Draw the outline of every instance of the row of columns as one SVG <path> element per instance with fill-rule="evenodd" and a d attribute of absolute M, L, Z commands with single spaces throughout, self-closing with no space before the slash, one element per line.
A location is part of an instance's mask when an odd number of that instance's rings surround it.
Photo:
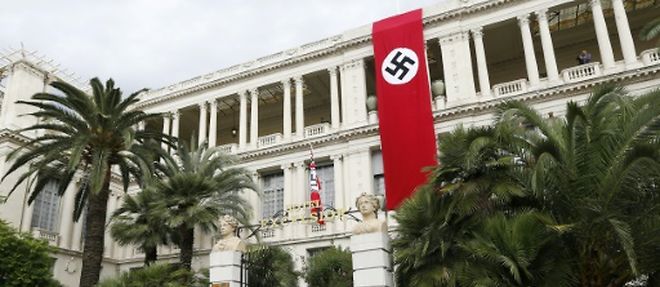
<path fill-rule="evenodd" d="M 624 5 L 622 0 L 612 0 L 615 22 L 620 41 L 621 48 L 626 68 L 635 68 L 638 64 L 636 51 Z M 539 32 L 548 81 L 553 84 L 560 81 L 559 72 L 547 15 L 548 9 L 543 9 L 534 12 L 538 22 Z M 601 61 L 605 70 L 614 68 L 615 64 L 614 56 L 607 27 L 600 0 L 591 0 L 591 8 Z M 526 70 L 530 86 L 534 87 L 539 85 L 540 79 L 536 56 L 534 52 L 533 38 L 530 27 L 530 13 L 517 17 L 522 39 Z M 484 45 L 482 28 L 480 27 L 471 30 L 475 53 L 479 83 L 482 96 L 487 96 L 491 94 L 491 87 L 489 79 Z"/>
<path fill-rule="evenodd" d="M 623 0 L 612 0 L 612 6 L 614 13 L 615 22 L 620 41 L 621 48 L 626 68 L 632 68 L 636 67 L 638 63 L 636 50 L 623 2 Z M 591 0 L 590 6 L 592 11 L 593 20 L 600 54 L 601 61 L 605 70 L 613 69 L 615 65 L 614 56 L 605 19 L 600 0 Z M 559 81 L 559 75 L 550 31 L 547 16 L 547 9 L 543 9 L 535 12 L 539 27 L 539 31 L 548 80 L 551 82 L 555 82 Z M 537 86 L 539 83 L 538 68 L 536 62 L 531 34 L 529 24 L 529 15 L 521 15 L 518 19 L 522 37 L 528 78 L 531 86 Z"/>
<path fill-rule="evenodd" d="M 304 103 L 303 96 L 304 82 L 302 76 L 297 76 L 292 79 L 288 79 L 281 81 L 283 92 L 283 136 L 285 140 L 290 140 L 294 137 L 304 138 Z M 248 112 L 248 94 L 250 99 L 250 116 L 249 145 L 252 149 L 257 147 L 259 126 L 259 88 L 238 91 L 239 103 L 239 148 L 244 149 L 248 144 L 247 116 Z M 200 112 L 198 125 L 199 127 L 198 144 L 206 142 L 208 133 L 208 143 L 210 147 L 217 146 L 218 103 L 216 99 L 198 104 Z M 327 69 L 330 77 L 331 127 L 336 130 L 340 125 L 339 90 L 337 67 Z M 164 119 L 162 133 L 175 137 L 179 137 L 180 115 L 179 110 L 173 110 Z M 292 131 L 292 105 L 291 101 L 292 81 L 295 89 L 295 136 Z"/>

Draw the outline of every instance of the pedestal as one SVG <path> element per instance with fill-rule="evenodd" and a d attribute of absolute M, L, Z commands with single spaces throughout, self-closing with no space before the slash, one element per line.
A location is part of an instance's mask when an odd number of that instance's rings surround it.
<path fill-rule="evenodd" d="M 219 251 L 219 252 L 210 252 L 210 262 L 209 266 L 211 287 L 240 287 L 241 280 L 241 259 L 242 253 L 237 251 Z M 243 282 L 247 282 L 246 274 L 244 274 Z"/>
<path fill-rule="evenodd" d="M 354 287 L 389 287 L 393 286 L 393 281 L 391 263 L 391 250 L 389 242 L 389 237 L 387 233 L 366 233 L 368 234 L 353 235 L 351 238 L 350 248 L 352 253 L 353 274 Z"/>

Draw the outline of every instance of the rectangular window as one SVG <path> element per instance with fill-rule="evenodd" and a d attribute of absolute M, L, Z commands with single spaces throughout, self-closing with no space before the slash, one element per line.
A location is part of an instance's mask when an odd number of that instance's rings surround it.
<path fill-rule="evenodd" d="M 319 179 L 320 183 L 321 191 L 320 193 L 322 205 L 326 206 L 330 206 L 334 207 L 335 194 L 334 179 L 334 167 L 331 163 L 330 165 L 317 166 L 317 175 Z"/>
<path fill-rule="evenodd" d="M 385 195 L 384 168 L 383 170 L 382 152 L 379 150 L 377 150 L 372 152 L 372 172 L 373 176 L 374 194 L 379 195 Z"/>
<path fill-rule="evenodd" d="M 57 193 L 58 185 L 54 180 L 45 185 L 42 191 L 38 194 L 33 203 L 33 212 L 31 226 L 46 231 L 55 232 L 57 225 L 60 197 Z"/>
<path fill-rule="evenodd" d="M 262 177 L 262 185 L 263 195 L 261 199 L 262 207 L 262 218 L 267 218 L 272 217 L 276 213 L 284 208 L 284 182 L 283 173 L 277 173 L 268 175 Z"/>

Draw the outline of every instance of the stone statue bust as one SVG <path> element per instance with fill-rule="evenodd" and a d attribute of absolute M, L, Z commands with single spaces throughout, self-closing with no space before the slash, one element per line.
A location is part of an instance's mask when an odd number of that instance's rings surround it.
<path fill-rule="evenodd" d="M 372 194 L 362 193 L 356 200 L 356 206 L 361 214 L 362 214 L 363 220 L 354 227 L 352 231 L 354 235 L 364 234 L 368 233 L 385 232 L 388 230 L 386 222 L 377 218 L 377 212 L 380 208 L 380 204 L 376 196 Z"/>
<path fill-rule="evenodd" d="M 237 220 L 232 216 L 226 215 L 221 218 L 220 224 L 220 228 L 219 230 L 221 238 L 214 246 L 212 249 L 212 252 L 223 251 L 235 251 L 246 252 L 246 245 L 240 238 L 236 236 L 236 230 L 239 224 Z"/>

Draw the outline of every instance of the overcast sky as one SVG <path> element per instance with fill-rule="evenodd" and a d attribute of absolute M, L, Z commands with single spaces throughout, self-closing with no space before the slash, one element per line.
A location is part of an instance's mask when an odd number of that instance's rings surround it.
<path fill-rule="evenodd" d="M 85 79 L 97 76 L 103 78 L 112 77 L 126 92 L 144 87 L 157 88 L 226 67 L 334 35 L 394 14 L 439 3 L 444 0 L 398 0 L 368 0 L 93 0 L 0 0 L 0 48 L 19 48 L 22 41 L 26 49 L 39 51 Z"/>

